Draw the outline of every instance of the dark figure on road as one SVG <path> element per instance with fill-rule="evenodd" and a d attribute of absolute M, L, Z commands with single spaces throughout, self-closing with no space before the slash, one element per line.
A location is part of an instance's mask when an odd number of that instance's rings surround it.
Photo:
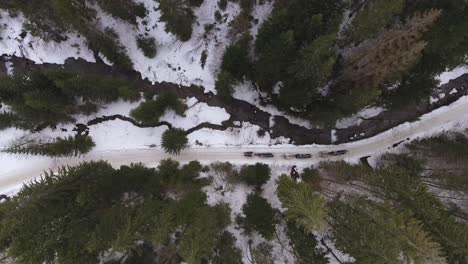
<path fill-rule="evenodd" d="M 299 178 L 299 173 L 297 171 L 297 166 L 294 165 L 291 169 L 290 175 L 292 179 L 293 178 L 296 182 Z"/>

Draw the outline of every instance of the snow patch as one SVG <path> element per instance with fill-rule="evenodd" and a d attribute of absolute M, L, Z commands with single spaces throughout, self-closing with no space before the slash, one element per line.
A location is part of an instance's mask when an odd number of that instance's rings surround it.
<path fill-rule="evenodd" d="M 192 144 L 197 141 L 201 143 L 205 146 L 213 147 L 216 146 L 227 146 L 268 145 L 272 145 L 285 144 L 289 143 L 290 139 L 282 137 L 272 139 L 269 133 L 267 133 L 262 137 L 259 136 L 257 132 L 261 129 L 259 126 L 251 124 L 247 122 L 242 122 L 241 127 L 235 127 L 226 129 L 228 130 L 223 131 L 208 129 L 205 128 L 192 133 L 188 136 L 189 140 Z"/>
<path fill-rule="evenodd" d="M 66 59 L 71 58 L 79 59 L 80 58 L 90 62 L 96 62 L 92 51 L 87 47 L 85 39 L 84 39 L 75 33 L 66 33 L 65 35 L 68 39 L 59 43 L 52 41 L 45 41 L 32 35 L 24 29 L 23 25 L 26 21 L 25 17 L 21 14 L 13 17 L 7 12 L 0 9 L 0 25 L 5 25 L 7 26 L 0 31 L 0 55 L 6 55 L 22 57 L 29 59 L 38 64 L 49 63 L 64 64 Z"/>
<path fill-rule="evenodd" d="M 339 129 L 342 129 L 354 126 L 356 126 L 360 125 L 364 118 L 365 119 L 371 118 L 378 115 L 385 110 L 384 108 L 380 107 L 368 107 L 349 117 L 345 118 L 343 118 L 337 121 L 335 127 Z"/>
<path fill-rule="evenodd" d="M 435 78 L 440 81 L 440 85 L 442 85 L 448 83 L 450 80 L 455 79 L 459 77 L 464 74 L 468 73 L 468 65 L 464 65 L 457 67 L 452 70 L 441 73 L 440 75 Z"/>
<path fill-rule="evenodd" d="M 337 139 L 336 131 L 337 130 L 333 129 L 331 131 L 331 142 L 334 143 L 336 142 L 338 138 Z"/>
<path fill-rule="evenodd" d="M 274 116 L 282 116 L 286 118 L 293 124 L 308 128 L 315 128 L 309 121 L 294 117 L 284 112 L 279 110 L 273 105 L 268 105 L 264 106 L 260 104 L 261 101 L 259 93 L 254 87 L 253 85 L 248 82 L 243 82 L 234 87 L 234 92 L 232 96 L 236 99 L 245 101 L 255 106 L 261 110 L 266 112 Z M 268 97 L 265 93 L 262 97 Z"/>
<path fill-rule="evenodd" d="M 458 90 L 455 88 L 453 89 L 449 92 L 450 95 L 458 93 Z"/>
<path fill-rule="evenodd" d="M 218 125 L 222 125 L 222 122 L 227 120 L 230 118 L 230 114 L 227 113 L 225 109 L 218 107 L 211 107 L 204 103 L 197 103 L 195 98 L 191 98 L 193 99 L 189 99 L 187 104 L 189 107 L 185 113 L 184 117 L 178 115 L 173 111 L 168 111 L 162 116 L 160 120 L 169 122 L 176 127 L 185 129 L 189 129 L 203 123 L 209 123 Z M 195 99 L 195 102 L 192 100 Z"/>
<path fill-rule="evenodd" d="M 6 74 L 9 76 L 13 76 L 14 72 L 14 70 L 13 63 L 10 61 L 5 61 Z"/>

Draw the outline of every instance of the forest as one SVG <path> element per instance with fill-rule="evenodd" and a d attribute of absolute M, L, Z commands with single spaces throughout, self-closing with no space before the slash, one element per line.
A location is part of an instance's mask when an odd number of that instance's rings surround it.
<path fill-rule="evenodd" d="M 273 104 L 280 109 L 320 126 L 333 126 L 337 120 L 351 115 L 368 106 L 382 106 L 389 109 L 410 105 L 426 100 L 438 85 L 437 76 L 441 73 L 467 63 L 468 39 L 466 35 L 467 22 L 464 16 L 468 10 L 468 3 L 463 0 L 430 1 L 374 0 L 335 0 L 331 1 L 309 0 L 274 1 L 272 14 L 259 27 L 258 34 L 253 35 L 250 30 L 257 22 L 252 19 L 254 5 L 273 1 L 241 0 L 219 0 L 215 15 L 217 22 L 205 25 L 205 37 L 220 24 L 224 23 L 223 14 L 229 4 L 238 4 L 242 10 L 229 25 L 229 44 L 215 73 L 217 94 L 222 99 L 229 100 L 237 85 L 243 82 L 250 82 L 260 91 L 266 93 Z M 110 28 L 96 27 L 98 8 L 132 25 L 145 18 L 148 12 L 143 5 L 132 1 L 82 0 L 51 0 L 40 2 L 25 0 L 14 1 L 8 0 L 0 2 L 0 9 L 4 9 L 13 14 L 23 14 L 28 20 L 26 27 L 31 34 L 46 39 L 60 41 L 63 33 L 70 31 L 78 32 L 86 38 L 88 46 L 95 52 L 103 55 L 117 68 L 124 71 L 132 71 L 133 65 L 117 34 Z M 175 35 L 182 42 L 190 41 L 194 24 L 198 23 L 193 11 L 204 2 L 197 0 L 158 0 L 158 7 L 167 32 Z M 154 58 L 158 53 L 158 40 L 140 33 L 134 40 L 147 58 Z M 199 60 L 204 68 L 208 55 L 205 50 Z"/>
<path fill-rule="evenodd" d="M 252 156 L 249 164 L 223 162 L 175 161 L 185 148 L 217 146 L 188 140 L 192 129 L 176 127 L 162 117 L 170 110 L 176 118 L 183 118 L 195 106 L 207 106 L 209 113 L 195 112 L 196 126 L 208 123 L 210 137 L 217 138 L 216 132 L 247 130 L 246 123 L 257 117 L 239 109 L 249 104 L 230 105 L 248 84 L 263 100 L 252 109 L 262 109 L 258 122 L 267 123 L 246 137 L 250 143 L 272 135 L 275 114 L 267 115 L 262 106 L 275 106 L 274 110 L 311 123 L 311 127 L 332 130 L 340 119 L 351 116 L 368 107 L 399 109 L 427 101 L 438 90 L 440 74 L 468 63 L 468 0 L 160 0 L 0 0 L 0 10 L 13 17 L 25 17 L 24 32 L 44 41 L 62 43 L 72 31 L 82 39 L 106 74 L 93 74 L 61 67 L 36 67 L 30 71 L 0 75 L 0 132 L 27 134 L 0 148 L 0 155 L 15 154 L 51 157 L 50 161 L 66 158 L 80 159 L 99 145 L 87 126 L 109 116 L 96 116 L 110 104 L 134 103 L 125 112 L 126 125 L 151 130 L 148 134 L 159 139 L 150 145 L 137 145 L 142 149 L 158 148 L 174 158 L 151 164 L 114 165 L 106 161 L 92 161 L 43 172 L 16 192 L 0 195 L 0 261 L 24 264 L 36 263 L 175 264 L 272 264 L 276 263 L 319 264 L 331 263 L 468 264 L 468 131 L 447 132 L 398 144 L 397 151 L 362 158 L 357 164 L 340 161 L 317 161 L 310 153 L 310 164 L 298 168 L 298 177 L 288 174 L 294 161 L 276 165 Z M 138 26 L 149 28 L 128 36 L 131 42 L 156 68 L 147 70 L 155 75 L 167 67 L 177 76 L 176 90 L 161 91 L 168 83 L 150 80 L 130 52 L 135 52 L 116 30 L 101 23 L 103 13 L 136 30 Z M 183 84 L 182 67 L 160 58 L 162 53 L 167 60 L 187 59 L 201 68 L 189 67 L 203 77 L 208 71 L 212 79 L 212 91 L 201 86 L 204 82 Z M 216 22 L 205 23 L 200 8 L 208 1 L 216 1 L 216 7 L 208 13 Z M 168 45 L 180 48 L 190 42 L 190 55 L 167 55 Z M 160 45 L 161 40 L 147 33 L 159 24 L 170 44 Z M 215 124 L 204 122 L 203 115 L 215 115 L 221 112 L 229 117 Z M 238 121 L 225 111 L 228 107 L 242 113 Z M 267 10 L 272 12 L 261 21 L 255 16 Z M 150 12 L 158 12 L 157 23 L 147 17 Z M 127 129 L 124 136 L 138 141 Z M 114 127 L 107 126 L 109 141 Z M 228 25 L 228 30 L 222 34 L 220 25 Z M 229 147 L 246 147 L 239 141 Z M 153 11 L 147 8 L 149 1 L 156 6 Z M 212 54 L 214 47 L 220 47 L 220 54 Z M 63 125 L 77 126 L 67 131 Z M 188 88 L 199 89 L 187 94 Z M 166 128 L 157 134 L 158 126 Z M 202 28 L 202 35 L 193 30 Z"/>
<path fill-rule="evenodd" d="M 466 34 L 467 20 L 463 18 L 468 9 L 468 2 L 461 0 L 435 1 L 372 0 L 368 1 L 345 1 L 293 0 L 275 2 L 272 14 L 261 27 L 254 42 L 248 33 L 238 34 L 233 43 L 226 51 L 218 78 L 217 88 L 220 95 L 227 98 L 233 92 L 236 83 L 247 79 L 254 83 L 260 90 L 268 93 L 276 106 L 290 113 L 307 119 L 314 123 L 328 126 L 334 125 L 337 120 L 355 113 L 368 105 L 381 105 L 391 109 L 425 100 L 437 86 L 436 75 L 467 62 L 468 39 Z"/>
<path fill-rule="evenodd" d="M 275 175 L 267 164 L 259 163 L 241 166 L 220 162 L 204 165 L 196 161 L 183 164 L 173 160 L 163 160 L 157 168 L 148 168 L 140 164 L 114 168 L 104 161 L 84 163 L 74 167 L 65 167 L 56 172 L 50 172 L 23 187 L 20 192 L 0 203 L 0 243 L 2 250 L 17 263 L 97 263 L 98 258 L 108 263 L 241 263 L 244 245 L 236 242 L 240 235 L 261 241 L 248 244 L 248 263 L 275 263 L 273 246 L 280 241 L 280 233 L 286 234 L 288 245 L 282 245 L 290 250 L 295 263 L 327 263 L 335 254 L 330 255 L 330 240 L 339 251 L 352 257 L 356 263 L 468 263 L 468 215 L 463 204 L 468 194 L 467 168 L 468 160 L 468 138 L 465 133 L 450 133 L 416 141 L 407 145 L 401 154 L 384 154 L 373 169 L 365 164 L 349 164 L 342 161 L 321 163 L 301 171 L 299 182 L 287 175 Z M 233 212 L 229 201 L 213 203 L 210 197 L 218 194 L 224 196 L 237 188 L 246 189 L 248 193 L 239 213 Z M 270 181 L 274 182 L 275 194 L 281 203 L 279 208 L 264 196 Z M 446 165 L 433 167 L 435 161 Z"/>

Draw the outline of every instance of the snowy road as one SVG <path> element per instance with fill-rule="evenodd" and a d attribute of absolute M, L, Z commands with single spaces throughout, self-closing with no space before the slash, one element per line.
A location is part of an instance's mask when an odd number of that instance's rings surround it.
<path fill-rule="evenodd" d="M 168 158 L 176 159 L 182 162 L 194 160 L 198 160 L 203 163 L 218 161 L 227 161 L 235 163 L 250 163 L 259 161 L 272 164 L 295 164 L 310 165 L 323 160 L 334 159 L 343 159 L 351 161 L 355 161 L 364 156 L 376 155 L 387 151 L 397 143 L 418 137 L 428 136 L 441 131 L 454 128 L 464 128 L 468 126 L 468 95 L 448 106 L 443 107 L 421 117 L 419 121 L 403 124 L 390 130 L 368 139 L 340 145 L 325 145 L 295 146 L 290 145 L 268 146 L 233 147 L 192 148 L 182 152 L 180 156 L 170 156 L 158 149 L 142 149 L 115 151 L 95 151 L 82 158 L 73 158 L 53 159 L 42 157 L 28 157 L 4 154 L 0 155 L 0 193 L 17 188 L 24 182 L 29 181 L 43 172 L 50 169 L 54 170 L 60 166 L 75 165 L 83 161 L 100 160 L 105 160 L 114 166 L 140 162 L 149 166 L 156 165 L 160 160 Z M 247 158 L 243 156 L 245 151 L 253 151 L 257 153 L 266 152 L 274 153 L 274 158 Z M 293 158 L 283 158 L 291 154 L 304 153 L 311 154 L 313 158 L 300 160 Z M 334 157 L 319 154 L 325 152 L 336 151 L 339 150 L 347 150 L 346 154 Z"/>

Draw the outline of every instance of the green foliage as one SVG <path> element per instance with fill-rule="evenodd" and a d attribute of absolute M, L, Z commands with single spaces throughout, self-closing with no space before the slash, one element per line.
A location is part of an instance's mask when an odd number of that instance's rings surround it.
<path fill-rule="evenodd" d="M 217 91 L 217 95 L 221 98 L 225 100 L 231 98 L 233 92 L 234 86 L 236 82 L 234 77 L 228 72 L 223 71 L 219 74 L 215 84 L 215 88 Z"/>
<path fill-rule="evenodd" d="M 179 155 L 181 151 L 182 150 L 188 147 L 188 140 L 187 135 L 185 130 L 177 128 L 170 128 L 163 133 L 162 138 L 162 148 L 166 151 L 164 152 L 169 153 L 175 155 Z"/>
<path fill-rule="evenodd" d="M 289 177 L 283 174 L 278 181 L 278 187 L 277 191 L 278 197 L 284 207 L 287 208 L 287 216 L 288 220 L 295 223 L 302 228 L 303 228 L 306 233 L 311 233 L 314 231 L 323 231 L 326 226 L 327 209 L 326 208 L 325 201 L 318 196 L 314 194 L 311 188 L 305 184 L 301 183 L 297 183 Z"/>
<path fill-rule="evenodd" d="M 252 37 L 247 33 L 241 37 L 238 41 L 227 48 L 222 60 L 221 68 L 222 72 L 226 72 L 232 75 L 236 80 L 241 81 L 244 76 L 248 76 L 251 71 L 249 55 L 249 47 Z"/>
<path fill-rule="evenodd" d="M 265 47 L 262 47 L 262 51 L 260 52 L 259 57 L 255 65 L 255 78 L 261 88 L 268 91 L 288 72 L 286 70 L 291 62 L 291 58 L 295 56 L 295 48 L 294 33 L 290 30 L 281 33 L 270 41 Z M 259 40 L 257 40 L 257 47 L 259 44 Z"/>
<path fill-rule="evenodd" d="M 50 142 L 46 143 L 34 143 L 11 148 L 5 150 L 5 152 L 12 153 L 22 153 L 36 155 L 40 155 L 54 157 L 70 157 L 83 155 L 88 153 L 95 145 L 91 137 L 87 136 L 76 135 L 75 137 L 70 136 L 66 138 L 59 137 Z"/>
<path fill-rule="evenodd" d="M 191 38 L 192 32 L 192 25 L 194 21 L 195 17 L 192 10 L 189 5 L 191 4 L 186 0 L 158 0 L 159 4 L 159 8 L 161 11 L 161 20 L 166 22 L 165 30 L 174 34 L 182 41 L 187 41 Z"/>
<path fill-rule="evenodd" d="M 407 147 L 411 150 L 416 151 L 420 149 L 430 152 L 435 156 L 444 158 L 450 161 L 463 160 L 468 160 L 468 137 L 463 134 L 459 133 L 445 133 L 438 136 L 433 137 L 429 138 L 418 139 L 413 142 Z"/>
<path fill-rule="evenodd" d="M 118 36 L 114 30 L 110 28 L 106 28 L 104 32 L 94 31 L 90 31 L 85 33 L 88 43 L 91 49 L 96 50 L 100 52 L 120 70 L 129 71 L 133 70 L 133 64 L 129 57 L 126 53 L 125 49 L 122 45 L 118 43 Z"/>
<path fill-rule="evenodd" d="M 338 161 L 334 162 L 320 162 L 320 169 L 323 170 L 326 175 L 336 180 L 341 181 L 347 181 L 362 180 L 366 175 L 370 175 L 371 169 L 361 164 L 349 164 L 344 161 Z"/>
<path fill-rule="evenodd" d="M 88 6 L 84 0 L 53 0 L 39 1 L 20 0 L 18 1 L 2 1 L 0 7 L 15 12 L 22 12 L 27 19 L 26 27 L 30 30 L 33 35 L 49 40 L 52 39 L 58 41 L 64 40 L 62 34 L 68 31 L 75 31 L 87 38 L 88 44 L 93 51 L 100 52 L 118 67 L 123 70 L 133 70 L 133 65 L 124 48 L 119 44 L 117 35 L 109 29 L 102 31 L 96 28 L 96 11 Z M 146 16 L 146 10 L 142 4 L 137 4 L 133 1 L 121 0 L 116 1 L 112 0 L 97 0 L 98 4 L 105 10 L 115 16 L 135 24 L 137 16 L 142 17 Z"/>
<path fill-rule="evenodd" d="M 219 0 L 218 2 L 218 6 L 221 10 L 225 11 L 227 7 L 228 0 Z"/>
<path fill-rule="evenodd" d="M 328 113 L 333 107 L 332 102 L 326 100 L 320 90 L 331 80 L 338 54 L 334 46 L 339 24 L 342 19 L 343 5 L 341 1 L 293 0 L 277 3 L 270 18 L 260 28 L 255 45 L 257 60 L 254 64 L 255 80 L 262 90 L 273 93 L 272 88 L 280 81 L 284 84 L 278 95 L 273 95 L 280 107 L 286 110 L 310 119 L 317 120 L 332 119 Z"/>
<path fill-rule="evenodd" d="M 336 38 L 335 34 L 332 34 L 319 37 L 313 41 L 301 51 L 300 51 L 297 59 L 288 69 L 289 73 L 293 78 L 285 83 L 285 89 L 281 89 L 281 95 L 280 100 L 287 105 L 302 109 L 307 107 L 313 99 L 319 97 L 320 90 L 326 83 L 330 77 L 338 55 L 334 47 L 334 43 Z"/>
<path fill-rule="evenodd" d="M 133 0 L 97 0 L 100 7 L 114 16 L 119 18 L 130 23 L 135 24 L 137 23 L 137 17 L 142 18 L 146 16 L 147 11 L 143 3 L 136 4 Z"/>
<path fill-rule="evenodd" d="M 210 257 L 223 230 L 230 222 L 229 216 L 230 212 L 229 208 L 224 205 L 219 205 L 211 207 L 206 204 L 206 195 L 202 192 L 198 191 L 189 193 L 180 200 L 164 208 L 162 214 L 153 219 L 155 229 L 152 234 L 153 241 L 157 243 L 161 243 L 161 241 L 169 241 L 169 237 L 178 229 L 184 230 L 180 236 L 181 241 L 179 245 L 178 251 L 181 257 L 188 263 L 201 263 Z"/>
<path fill-rule="evenodd" d="M 267 240 L 272 240 L 274 236 L 276 229 L 275 224 L 276 226 L 277 221 L 275 217 L 276 213 L 267 200 L 257 193 L 247 195 L 247 203 L 242 207 L 242 211 L 245 216 L 243 227 L 249 233 L 255 230 Z"/>
<path fill-rule="evenodd" d="M 205 0 L 188 0 L 189 5 L 193 6 L 200 7 L 201 5 L 204 1 Z"/>
<path fill-rule="evenodd" d="M 201 55 L 200 60 L 201 67 L 204 69 L 207 61 L 208 55 L 207 50 L 204 50 Z"/>
<path fill-rule="evenodd" d="M 424 229 L 428 231 L 434 240 L 439 243 L 449 263 L 464 263 L 468 262 L 468 228 L 455 220 L 446 207 L 434 194 L 429 191 L 426 185 L 424 185 L 418 175 L 413 171 L 401 166 L 395 166 L 380 170 L 368 176 L 368 183 L 373 186 L 378 194 L 395 202 L 398 207 L 408 211 L 423 224 Z"/>
<path fill-rule="evenodd" d="M 161 161 L 158 167 L 158 185 L 162 185 L 165 191 L 176 193 L 178 194 L 183 193 L 187 193 L 191 191 L 199 189 L 207 185 L 206 181 L 202 179 L 197 179 L 198 176 L 201 170 L 201 166 L 199 162 L 193 161 L 183 166 L 179 170 L 180 164 L 176 161 L 170 159 Z"/>
<path fill-rule="evenodd" d="M 241 180 L 239 176 L 239 173 L 235 167 L 231 163 L 227 162 L 221 163 L 223 162 L 216 162 L 212 164 L 211 163 L 210 167 L 215 175 L 220 178 L 224 180 L 229 184 L 238 184 Z"/>
<path fill-rule="evenodd" d="M 138 48 L 142 50 L 144 55 L 149 58 L 153 58 L 156 57 L 157 53 L 157 48 L 155 38 L 151 37 L 147 37 L 143 35 L 139 35 L 137 38 L 137 44 Z"/>
<path fill-rule="evenodd" d="M 202 263 L 211 256 L 213 250 L 216 244 L 216 240 L 224 229 L 230 222 L 230 208 L 224 205 L 219 205 L 211 208 L 205 205 L 204 207 L 198 209 L 195 215 L 195 218 L 185 230 L 180 247 L 180 254 L 187 263 Z"/>
<path fill-rule="evenodd" d="M 398 17 L 397 16 L 403 11 L 404 5 L 404 0 L 370 0 L 353 20 L 351 26 L 348 30 L 351 38 L 356 43 L 371 37 L 384 30 L 386 26 L 393 24 Z"/>
<path fill-rule="evenodd" d="M 221 22 L 222 18 L 222 15 L 220 11 L 218 10 L 216 10 L 214 14 L 214 16 L 217 22 Z"/>
<path fill-rule="evenodd" d="M 290 241 L 290 246 L 294 251 L 294 255 L 296 258 L 296 263 L 304 264 L 308 263 L 315 264 L 324 264 L 329 263 L 325 252 L 318 248 L 318 243 L 317 239 L 313 234 L 307 233 L 301 228 L 300 228 L 294 223 L 288 222 L 287 224 L 286 233 Z"/>
<path fill-rule="evenodd" d="M 249 14 L 243 11 L 242 10 L 229 24 L 229 35 L 235 38 L 243 34 L 248 34 L 248 32 L 251 26 L 251 18 Z"/>
<path fill-rule="evenodd" d="M 418 64 L 407 72 L 398 86 L 384 97 L 386 104 L 396 108 L 401 108 L 402 105 L 408 105 L 427 98 L 438 85 L 438 81 L 434 78 L 442 72 L 467 63 L 467 59 L 468 41 L 466 37 L 465 30 L 468 26 L 468 21 L 461 16 L 468 11 L 468 2 L 460 0 L 434 1 L 425 0 L 413 2 L 406 2 L 406 6 L 404 12 L 404 16 L 408 17 L 417 12 L 423 12 L 435 8 L 442 10 L 442 14 L 425 37 L 428 43 L 421 59 Z"/>
<path fill-rule="evenodd" d="M 318 170 L 311 167 L 312 168 L 305 168 L 301 174 L 300 176 L 303 182 L 307 185 L 314 191 L 320 191 L 321 189 L 321 185 L 320 187 L 321 181 L 321 179 L 320 174 Z"/>
<path fill-rule="evenodd" d="M 218 240 L 214 251 L 214 255 L 212 258 L 211 263 L 216 264 L 237 264 L 241 263 L 242 255 L 241 250 L 235 246 L 236 238 L 229 232 L 225 230 Z"/>
<path fill-rule="evenodd" d="M 195 173 L 198 178 L 199 163 L 192 163 L 181 169 L 177 163 L 165 160 L 158 169 L 151 169 L 138 165 L 124 166 L 119 169 L 114 169 L 107 162 L 82 163 L 75 167 L 62 168 L 56 173 L 46 173 L 44 177 L 27 184 L 11 200 L 0 203 L 0 241 L 1 249 L 14 259 L 16 263 L 97 263 L 99 257 L 106 253 L 120 252 L 126 255 L 137 254 L 128 259 L 137 259 L 144 256 L 144 252 L 140 252 L 140 241 L 150 247 L 149 251 L 162 250 L 157 252 L 158 258 L 171 255 L 173 259 L 190 263 L 203 263 L 210 258 L 225 228 L 230 222 L 230 212 L 228 207 L 224 205 L 208 206 L 205 193 L 192 188 L 188 193 L 177 193 L 178 200 L 170 199 L 174 194 L 173 190 L 166 188 L 163 174 L 182 175 Z M 168 239 L 177 235 L 177 240 Z M 186 184 L 191 185 L 191 181 L 187 180 Z"/>
<path fill-rule="evenodd" d="M 130 116 L 136 120 L 142 123 L 149 124 L 154 124 L 158 123 L 160 118 L 165 112 L 168 109 L 175 111 L 176 114 L 183 116 L 186 109 L 186 105 L 182 103 L 174 92 L 170 91 L 162 92 L 155 100 L 148 100 L 141 103 L 138 107 L 134 109 L 130 112 Z"/>
<path fill-rule="evenodd" d="M 259 264 L 272 264 L 274 263 L 273 250 L 273 246 L 269 243 L 265 242 L 261 242 L 261 243 L 251 250 L 251 255 L 254 263 Z"/>
<path fill-rule="evenodd" d="M 241 8 L 244 13 L 249 14 L 251 13 L 256 2 L 256 0 L 239 0 Z"/>
<path fill-rule="evenodd" d="M 16 119 L 16 117 L 13 113 L 7 112 L 3 112 L 1 113 L 0 114 L 0 131 L 10 127 L 13 127 Z"/>
<path fill-rule="evenodd" d="M 240 179 L 244 182 L 251 186 L 255 186 L 257 189 L 261 189 L 262 185 L 264 184 L 270 179 L 271 175 L 271 170 L 268 164 L 257 163 L 254 165 L 245 165 L 241 168 L 240 173 Z"/>
<path fill-rule="evenodd" d="M 395 263 L 407 263 L 411 262 L 423 264 L 424 263 L 446 263 L 440 245 L 433 241 L 429 233 L 424 230 L 421 223 L 406 213 L 399 212 L 392 208 L 391 204 L 381 204 L 368 200 L 347 198 L 348 202 L 335 201 L 332 205 L 331 214 L 334 220 L 335 230 L 336 247 L 341 250 L 351 255 L 360 263 L 374 263 L 378 262 Z"/>
<path fill-rule="evenodd" d="M 468 171 L 468 137 L 461 133 L 446 133 L 434 137 L 416 140 L 407 146 L 410 151 L 412 156 L 416 157 L 421 167 L 419 171 L 426 169 L 430 172 L 426 180 L 429 184 L 455 191 L 461 191 L 468 195 L 468 179 L 467 175 Z M 432 162 L 433 158 L 437 158 L 444 165 L 440 166 L 436 165 Z"/>
<path fill-rule="evenodd" d="M 31 129 L 43 125 L 55 125 L 62 122 L 70 122 L 74 121 L 72 115 L 82 113 L 91 113 L 96 111 L 99 105 L 116 101 L 120 98 L 133 101 L 138 99 L 138 94 L 134 89 L 133 84 L 126 80 L 110 78 L 104 78 L 98 75 L 86 74 L 61 70 L 55 71 L 34 71 L 29 76 L 19 77 L 3 77 L 0 81 L 0 100 L 7 105 L 11 107 L 11 113 L 13 116 L 3 118 L 10 120 L 9 124 L 21 128 Z"/>

